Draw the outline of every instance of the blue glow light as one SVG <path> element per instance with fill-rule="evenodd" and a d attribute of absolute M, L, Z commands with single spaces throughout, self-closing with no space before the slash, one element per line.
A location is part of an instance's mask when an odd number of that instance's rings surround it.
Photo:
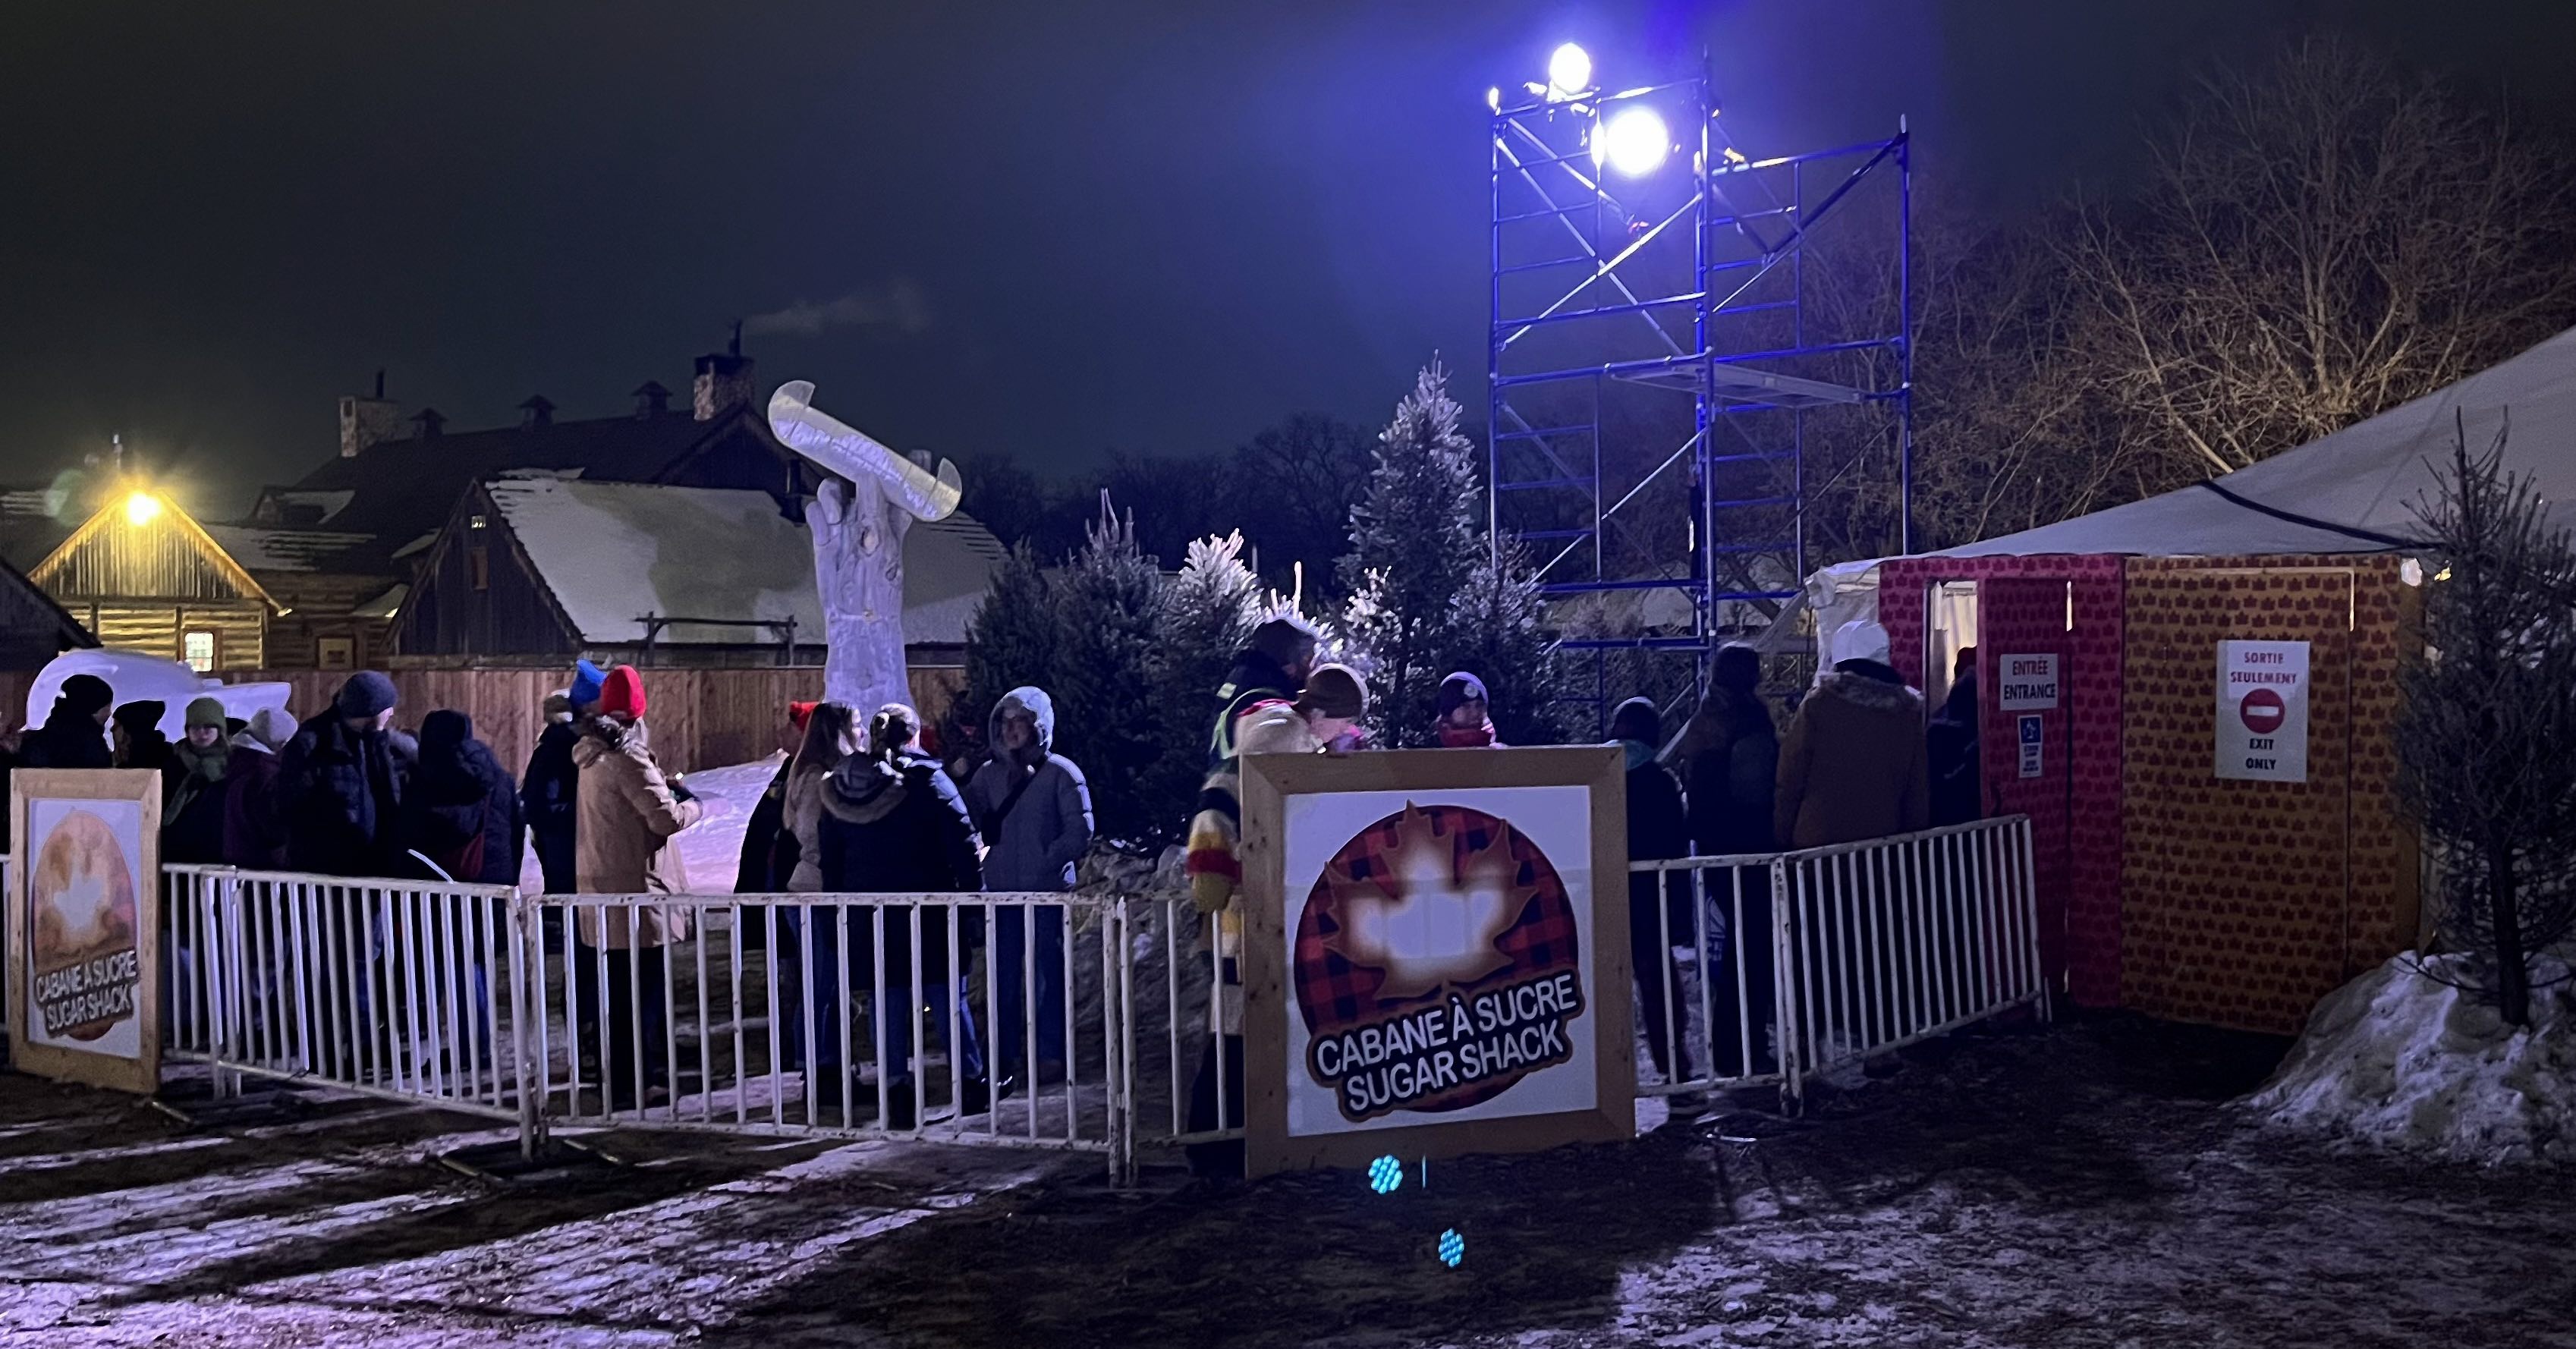
<path fill-rule="evenodd" d="M 1373 1191 L 1382 1195 L 1392 1192 L 1400 1186 L 1403 1180 L 1403 1169 L 1399 1160 L 1390 1154 L 1374 1160 L 1369 1167 L 1369 1182 Z"/>
<path fill-rule="evenodd" d="M 1440 1237 L 1438 1249 L 1440 1259 L 1450 1268 L 1457 1268 L 1463 1261 L 1463 1237 L 1454 1229 L 1444 1230 Z"/>

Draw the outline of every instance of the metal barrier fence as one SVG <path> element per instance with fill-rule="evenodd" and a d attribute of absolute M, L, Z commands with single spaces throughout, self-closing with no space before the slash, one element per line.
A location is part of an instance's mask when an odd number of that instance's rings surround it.
<path fill-rule="evenodd" d="M 1240 985 L 1217 925 L 1184 901 L 1105 899 L 1070 894 L 610 896 L 520 895 L 507 887 L 351 879 L 173 864 L 164 868 L 164 1056 L 208 1065 L 219 1096 L 237 1093 L 241 1075 L 303 1081 L 514 1122 L 530 1154 L 557 1124 L 935 1140 L 1097 1151 L 1117 1178 L 1133 1176 L 1138 1148 L 1224 1142 L 1243 1137 Z M 2028 1004 L 2045 1013 L 2028 819 L 2012 817 L 1825 849 L 1634 863 L 1630 919 L 1653 929 L 1636 942 L 1639 1024 L 1656 1071 L 1637 1074 L 1641 1097 L 1775 1083 L 1793 1107 L 1817 1074 Z"/>
<path fill-rule="evenodd" d="M 171 863 L 163 868 L 162 986 L 164 1058 L 207 1064 L 219 1099 L 237 1094 L 240 1075 L 319 1082 L 363 1094 L 487 1115 L 519 1124 L 525 1149 L 535 1146 L 537 1099 L 525 1090 L 529 1019 L 511 887 L 336 878 Z"/>
<path fill-rule="evenodd" d="M 1681 1059 L 1651 1082 L 1640 1072 L 1639 1095 L 1671 1095 L 1776 1083 L 1793 1106 L 1816 1076 L 1844 1064 L 1888 1052 L 2028 1004 L 2046 1013 L 2045 985 L 2039 962 L 2029 819 L 2014 816 L 1798 852 L 1634 863 L 1632 873 L 1661 877 L 1662 904 L 1631 903 L 1631 924 L 1649 917 L 1661 927 L 1658 942 L 1634 944 L 1641 963 L 1661 951 L 1672 955 L 1660 995 L 1639 966 L 1638 1010 L 1650 1046 L 1677 1046 Z"/>
<path fill-rule="evenodd" d="M 1125 977 L 1120 906 L 1070 894 L 964 895 L 530 895 L 520 902 L 536 1043 L 529 1061 L 546 1123 L 782 1134 L 912 1138 L 1100 1151 L 1121 1177 L 1132 1168 Z"/>

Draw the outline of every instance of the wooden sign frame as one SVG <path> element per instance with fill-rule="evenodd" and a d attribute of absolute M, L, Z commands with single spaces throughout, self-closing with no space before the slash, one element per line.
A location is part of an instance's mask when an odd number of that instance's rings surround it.
<path fill-rule="evenodd" d="M 150 1095 L 160 1086 L 160 856 L 161 774 L 147 769 L 113 770 L 19 769 L 12 773 L 8 808 L 15 849 L 7 869 L 6 899 L 9 1033 L 13 1068 L 33 1075 L 107 1089 Z M 42 847 L 30 831 L 31 806 L 38 800 L 136 802 L 141 821 L 136 882 L 136 950 L 140 968 L 135 995 L 139 1053 L 133 1058 L 39 1043 L 30 1038 L 37 1013 L 34 930 L 29 898 Z"/>
<path fill-rule="evenodd" d="M 1553 747 L 1528 749 L 1388 751 L 1348 755 L 1250 755 L 1243 758 L 1242 887 L 1235 900 L 1243 909 L 1244 1038 L 1247 1176 L 1318 1167 L 1356 1167 L 1384 1154 L 1412 1158 L 1536 1151 L 1572 1142 L 1625 1140 L 1635 1136 L 1635 1066 L 1628 909 L 1624 757 L 1616 747 Z M 1597 1075 L 1593 1109 L 1447 1122 L 1426 1114 L 1424 1123 L 1320 1135 L 1290 1136 L 1288 1123 L 1288 1055 L 1287 1018 L 1298 1015 L 1290 990 L 1290 934 L 1286 932 L 1285 800 L 1294 795 L 1355 792 L 1420 792 L 1427 804 L 1462 789 L 1569 786 L 1589 788 L 1592 891 L 1588 947 L 1576 953 L 1588 980 L 1584 995 Z"/>

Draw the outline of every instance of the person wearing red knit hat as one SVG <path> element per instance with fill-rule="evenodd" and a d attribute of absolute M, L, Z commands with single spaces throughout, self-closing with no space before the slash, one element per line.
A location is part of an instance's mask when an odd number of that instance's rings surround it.
<path fill-rule="evenodd" d="M 651 751 L 644 717 L 648 704 L 642 677 L 623 664 L 607 672 L 594 714 L 585 721 L 573 754 L 578 773 L 575 871 L 580 893 L 626 895 L 685 893 L 689 885 L 672 837 L 701 819 L 703 808 L 661 770 Z M 638 1050 L 664 1041 L 666 1018 L 664 947 L 689 935 L 687 911 L 648 907 L 583 910 L 579 931 L 583 947 L 573 970 L 585 1052 L 607 1051 L 604 1071 L 589 1080 L 607 1083 L 611 1109 L 635 1108 L 658 1091 L 667 1092 L 661 1056 Z M 606 960 L 605 990 L 594 987 L 600 947 L 619 953 Z M 636 1079 L 637 1058 L 644 1060 L 641 1084 Z"/>

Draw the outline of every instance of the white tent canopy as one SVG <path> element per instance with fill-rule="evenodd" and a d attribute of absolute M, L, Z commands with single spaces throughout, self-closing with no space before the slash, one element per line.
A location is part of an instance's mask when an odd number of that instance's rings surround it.
<path fill-rule="evenodd" d="M 2559 524 L 2576 528 L 2576 329 L 2441 390 L 2218 479 L 2061 522 L 1931 554 L 1954 557 L 2070 555 L 2243 556 L 2390 552 L 2429 545 L 2415 511 L 2435 494 L 2456 435 L 2464 429 L 2472 453 L 2483 452 L 2508 428 L 2504 465 L 2537 488 Z M 1820 615 L 1874 617 L 1877 560 L 1825 567 L 1807 579 L 1805 602 Z"/>
<path fill-rule="evenodd" d="M 1943 552 L 1947 556 L 2110 554 L 2192 556 L 2381 552 L 2426 544 L 2415 510 L 2433 494 L 2457 432 L 2464 425 L 2471 452 L 2483 452 L 2507 425 L 2506 467 L 2530 480 L 2564 519 L 2576 502 L 2576 329 L 2453 385 L 2232 474 L 2145 500 Z"/>

